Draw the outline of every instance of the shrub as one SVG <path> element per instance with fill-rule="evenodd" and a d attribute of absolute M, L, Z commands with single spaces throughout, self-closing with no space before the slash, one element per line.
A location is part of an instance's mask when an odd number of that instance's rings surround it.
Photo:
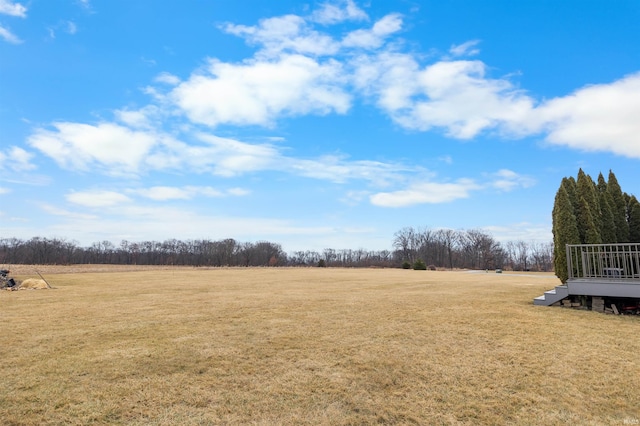
<path fill-rule="evenodd" d="M 320 259 L 317 266 L 320 267 L 326 267 L 326 263 L 324 259 Z"/>
<path fill-rule="evenodd" d="M 426 270 L 427 268 L 426 264 L 421 260 L 419 259 L 415 261 L 413 267 L 414 270 Z"/>
<path fill-rule="evenodd" d="M 428 266 L 428 268 L 427 266 L 428 270 L 434 271 L 438 270 L 437 269 L 435 265 L 432 264 Z"/>
<path fill-rule="evenodd" d="M 411 269 L 411 265 L 410 262 L 406 261 L 405 260 L 402 264 L 402 269 Z"/>

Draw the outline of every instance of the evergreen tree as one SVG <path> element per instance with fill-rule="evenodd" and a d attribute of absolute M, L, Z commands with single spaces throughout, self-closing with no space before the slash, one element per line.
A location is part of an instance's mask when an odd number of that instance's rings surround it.
<path fill-rule="evenodd" d="M 584 197 L 580 197 L 577 210 L 579 213 L 576 218 L 577 220 L 577 225 L 580 238 L 582 244 L 602 244 L 602 241 L 599 230 L 594 219 L 594 215 L 592 215 L 589 203 Z"/>
<path fill-rule="evenodd" d="M 600 231 L 602 224 L 601 214 L 595 185 L 592 179 L 580 168 L 576 184 L 576 196 L 577 204 L 574 204 L 578 229 L 580 234 L 582 243 L 594 243 L 601 242 Z"/>
<path fill-rule="evenodd" d="M 598 176 L 597 183 L 597 189 L 599 193 L 604 192 L 606 192 L 607 188 L 607 183 L 601 171 Z"/>
<path fill-rule="evenodd" d="M 628 212 L 629 237 L 629 241 L 635 243 L 640 243 L 640 203 L 633 194 L 629 200 L 627 212 Z"/>
<path fill-rule="evenodd" d="M 565 283 L 568 278 L 566 244 L 610 244 L 630 242 L 640 243 L 640 203 L 635 196 L 622 192 L 615 176 L 610 169 L 609 174 L 609 181 L 605 181 L 604 176 L 600 173 L 596 184 L 581 168 L 578 173 L 578 178 L 569 177 L 563 179 L 556 195 L 552 215 L 553 225 L 552 229 L 554 240 L 554 263 L 557 276 Z M 577 266 L 581 259 L 573 259 L 572 263 Z"/>
<path fill-rule="evenodd" d="M 616 232 L 616 242 L 621 243 L 629 241 L 629 226 L 626 219 L 626 202 L 625 204 L 624 196 L 617 179 L 612 171 L 610 170 L 607 185 L 607 191 L 611 196 L 613 202 L 611 206 Z"/>
<path fill-rule="evenodd" d="M 607 190 L 607 184 L 603 175 L 599 172 L 597 187 L 598 198 L 601 215 L 601 226 L 600 231 L 602 243 L 608 244 L 616 242 L 616 234 L 612 208 L 611 207 L 612 202 L 610 193 Z"/>
<path fill-rule="evenodd" d="M 567 178 L 563 178 L 562 183 L 566 190 L 573 209 L 577 206 L 578 202 L 577 193 L 577 183 L 574 177 L 572 176 Z"/>
<path fill-rule="evenodd" d="M 568 270 L 566 250 L 566 244 L 576 244 L 580 243 L 580 236 L 577 225 L 576 218 L 567 188 L 570 184 L 569 179 L 564 179 L 556 194 L 552 216 L 552 228 L 554 243 L 554 263 L 556 276 L 560 279 L 562 283 L 566 283 L 568 276 Z"/>
<path fill-rule="evenodd" d="M 616 243 L 616 233 L 613 213 L 610 202 L 610 196 L 607 192 L 603 192 L 599 194 L 599 200 L 602 222 L 602 227 L 600 232 L 602 243 L 607 244 Z"/>

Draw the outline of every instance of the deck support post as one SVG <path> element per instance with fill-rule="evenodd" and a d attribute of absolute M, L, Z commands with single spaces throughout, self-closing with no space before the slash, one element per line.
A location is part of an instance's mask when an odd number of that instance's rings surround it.
<path fill-rule="evenodd" d="M 592 311 L 594 311 L 602 313 L 604 312 L 604 299 L 601 297 L 593 296 L 592 299 L 591 307 Z"/>

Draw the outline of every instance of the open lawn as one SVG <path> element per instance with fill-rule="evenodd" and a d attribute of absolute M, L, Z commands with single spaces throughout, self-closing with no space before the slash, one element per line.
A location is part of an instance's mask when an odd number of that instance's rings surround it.
<path fill-rule="evenodd" d="M 604 315 L 587 311 L 534 306 L 531 300 L 559 283 L 551 274 L 509 274 L 372 269 L 294 268 L 216 269 L 183 268 L 63 273 L 64 269 L 43 275 L 55 289 L 0 292 L 0 424 L 7 425 L 125 424 L 129 425 L 290 424 L 326 425 L 385 424 L 501 424 L 547 425 L 571 423 L 583 425 L 640 424 L 640 317 Z"/>

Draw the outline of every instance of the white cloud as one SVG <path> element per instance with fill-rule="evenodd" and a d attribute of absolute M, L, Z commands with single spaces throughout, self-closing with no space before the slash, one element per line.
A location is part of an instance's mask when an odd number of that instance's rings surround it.
<path fill-rule="evenodd" d="M 387 163 L 366 160 L 354 161 L 350 161 L 344 157 L 327 155 L 316 159 L 295 159 L 291 158 L 285 159 L 281 162 L 286 168 L 295 174 L 307 177 L 332 181 L 332 182 L 341 183 L 351 180 L 362 180 L 370 182 L 378 186 L 385 186 L 391 182 L 400 180 L 403 173 L 417 171 L 413 168 L 399 164 Z"/>
<path fill-rule="evenodd" d="M 185 200 L 193 198 L 194 191 L 184 188 L 162 186 L 153 187 L 139 190 L 135 191 L 135 192 L 144 197 L 154 200 L 159 201 L 163 201 L 181 199 Z"/>
<path fill-rule="evenodd" d="M 256 241 L 260 240 L 279 241 L 285 236 L 297 236 L 308 242 L 310 237 L 321 237 L 330 234 L 340 234 L 340 230 L 325 226 L 312 227 L 299 225 L 290 220 L 262 218 L 257 216 L 226 216 L 202 215 L 185 208 L 177 208 L 170 205 L 160 205 L 144 206 L 131 204 L 101 208 L 95 215 L 83 215 L 49 207 L 50 213 L 68 216 L 69 220 L 49 229 L 40 229 L 39 236 L 47 232 L 79 241 L 83 244 L 89 244 L 96 241 L 108 240 L 116 243 L 123 239 L 131 241 L 143 241 L 150 240 L 161 241 L 171 238 L 178 238 L 182 240 L 207 238 L 216 239 L 233 238 L 239 240 Z"/>
<path fill-rule="evenodd" d="M 252 192 L 251 191 L 241 188 L 231 188 L 227 190 L 227 192 L 228 194 L 234 196 L 245 196 L 250 194 Z"/>
<path fill-rule="evenodd" d="M 450 54 L 455 57 L 464 56 L 474 56 L 479 54 L 480 50 L 475 48 L 480 42 L 480 40 L 471 40 L 466 42 L 459 45 L 452 45 L 449 51 Z"/>
<path fill-rule="evenodd" d="M 482 61 L 440 61 L 420 69 L 413 55 L 385 52 L 377 55 L 361 55 L 353 62 L 355 86 L 367 95 L 375 98 L 378 105 L 403 127 L 421 131 L 443 128 L 448 136 L 460 139 L 470 139 L 487 130 L 493 130 L 507 137 L 522 137 L 543 133 L 549 143 L 585 151 L 608 152 L 632 158 L 640 158 L 640 145 L 637 138 L 640 129 L 640 72 L 608 84 L 593 85 L 582 88 L 567 96 L 559 97 L 540 103 L 518 88 L 508 78 L 489 78 L 486 74 L 487 67 Z M 475 43 L 469 42 L 452 49 L 455 54 L 468 54 Z"/>
<path fill-rule="evenodd" d="M 376 55 L 361 55 L 354 59 L 352 64 L 354 68 L 353 75 L 353 83 L 355 87 L 367 96 L 377 98 L 378 106 L 387 112 L 404 111 L 412 106 L 411 97 L 418 92 L 417 75 L 419 71 L 419 66 L 414 57 L 408 54 L 393 52 L 383 52 Z"/>
<path fill-rule="evenodd" d="M 302 17 L 295 15 L 287 15 L 260 20 L 258 26 L 251 26 L 227 24 L 222 27 L 224 31 L 244 38 L 250 43 L 264 46 L 257 54 L 258 57 L 276 57 L 283 52 L 314 55 L 325 55 L 337 53 L 339 46 L 330 36 L 315 31 L 310 28 Z"/>
<path fill-rule="evenodd" d="M 541 105 L 520 130 L 529 134 L 542 128 L 548 132 L 546 139 L 550 143 L 584 151 L 601 152 L 608 152 L 632 158 L 640 158 L 640 143 L 638 137 L 640 133 L 640 73 L 636 73 L 609 84 L 592 85 L 582 88 L 567 96 L 553 99 Z"/>
<path fill-rule="evenodd" d="M 75 212 L 60 208 L 47 203 L 42 203 L 38 206 L 46 212 L 52 215 L 58 216 L 65 217 L 73 221 L 80 220 L 93 220 L 98 219 L 98 216 L 94 215 L 87 214 Z"/>
<path fill-rule="evenodd" d="M 0 162 L 4 168 L 12 170 L 14 172 L 29 172 L 37 167 L 31 163 L 33 154 L 17 146 L 13 146 L 4 152 L 0 151 Z"/>
<path fill-rule="evenodd" d="M 247 195 L 249 191 L 239 188 L 234 188 L 224 191 L 206 186 L 189 186 L 181 187 L 159 186 L 149 188 L 130 190 L 128 192 L 137 194 L 143 197 L 157 201 L 180 200 L 189 200 L 199 196 L 211 197 L 242 196 Z"/>
<path fill-rule="evenodd" d="M 132 128 L 139 129 L 152 129 L 156 123 L 156 120 L 161 116 L 162 112 L 157 106 L 149 105 L 138 110 L 133 110 L 123 109 L 114 111 L 114 115 L 117 120 Z"/>
<path fill-rule="evenodd" d="M 77 26 L 74 22 L 70 21 L 67 21 L 66 24 L 66 32 L 69 34 L 73 35 L 77 33 Z"/>
<path fill-rule="evenodd" d="M 162 72 L 155 77 L 154 81 L 156 82 L 163 83 L 165 84 L 174 86 L 180 83 L 181 80 L 176 76 L 167 72 Z"/>
<path fill-rule="evenodd" d="M 69 202 L 87 207 L 110 207 L 130 202 L 132 200 L 125 195 L 117 192 L 104 190 L 90 190 L 92 191 L 72 192 L 64 196 Z"/>
<path fill-rule="evenodd" d="M 488 67 L 481 61 L 443 60 L 424 66 L 417 54 L 400 52 L 397 46 L 380 49 L 387 39 L 402 28 L 402 17 L 397 14 L 387 15 L 368 28 L 350 32 L 340 42 L 314 29 L 313 23 L 333 23 L 348 19 L 369 18 L 351 1 L 324 4 L 318 12 L 306 18 L 290 15 L 260 20 L 257 26 L 225 25 L 224 30 L 243 37 L 261 47 L 255 57 L 239 63 L 228 63 L 213 59 L 183 82 L 171 73 L 159 73 L 153 81 L 169 86 L 166 93 L 152 87 L 146 90 L 155 98 L 152 104 L 136 110 L 124 108 L 113 112 L 117 123 L 92 125 L 77 123 L 53 123 L 53 129 L 37 129 L 28 140 L 29 144 L 55 160 L 62 167 L 81 170 L 98 169 L 111 174 L 134 174 L 147 170 L 183 169 L 229 177 L 247 173 L 272 170 L 336 182 L 359 179 L 378 185 L 388 184 L 411 170 L 403 165 L 369 161 L 351 161 L 334 155 L 304 160 L 288 157 L 273 145 L 253 144 L 193 132 L 194 125 L 275 126 L 280 118 L 308 115 L 347 114 L 356 95 L 371 99 L 400 126 L 417 131 L 443 130 L 451 138 L 469 139 L 489 130 L 501 136 L 517 137 L 542 134 L 549 143 L 590 151 L 607 151 L 640 159 L 640 147 L 636 137 L 640 132 L 640 73 L 612 83 L 582 88 L 570 95 L 538 103 L 506 77 L 494 78 L 488 76 Z M 530 184 L 524 176 L 492 176 L 492 186 L 505 191 Z M 457 56 L 476 54 L 478 39 L 451 46 L 450 55 Z M 375 200 L 413 198 L 410 188 L 404 192 L 375 194 Z M 368 47 L 375 51 L 345 51 L 343 47 Z"/>
<path fill-rule="evenodd" d="M 0 26 L 0 38 L 4 39 L 7 42 L 13 44 L 18 44 L 22 43 L 22 40 L 14 34 L 8 29 L 3 27 L 4 26 Z"/>
<path fill-rule="evenodd" d="M 551 224 L 535 224 L 527 222 L 523 222 L 519 223 L 516 223 L 504 225 L 492 225 L 482 227 L 482 229 L 488 232 L 498 241 L 504 243 L 508 241 L 519 241 L 545 243 L 552 241 L 553 237 L 551 230 Z"/>
<path fill-rule="evenodd" d="M 0 195 L 6 194 L 11 192 L 11 190 L 7 188 L 3 187 L 0 187 Z"/>
<path fill-rule="evenodd" d="M 91 170 L 113 175 L 135 175 L 153 170 L 188 170 L 192 173 L 209 173 L 223 177 L 232 177 L 254 172 L 273 171 L 341 183 L 352 180 L 362 180 L 381 187 L 402 179 L 403 174 L 413 172 L 418 169 L 400 164 L 363 160 L 354 161 L 338 156 L 324 156 L 313 159 L 302 159 L 283 155 L 280 149 L 269 143 L 253 144 L 202 132 L 187 132 L 186 136 L 191 143 L 183 142 L 168 135 L 155 131 L 144 113 L 137 111 L 118 110 L 114 113 L 121 121 L 131 126 L 136 126 L 136 130 L 113 123 L 102 123 L 95 126 L 77 123 L 54 123 L 54 130 L 37 129 L 28 139 L 29 144 L 51 158 L 64 168 L 83 171 Z M 175 189 L 159 188 L 148 193 L 151 198 L 163 198 L 161 194 L 170 192 L 174 198 L 190 197 L 196 194 L 208 196 L 233 195 L 245 195 L 247 191 L 237 188 L 229 192 L 189 188 Z M 30 155 L 25 151 L 15 150 L 16 158 L 21 154 L 23 168 L 27 168 Z"/>
<path fill-rule="evenodd" d="M 56 31 L 60 30 L 70 35 L 75 35 L 78 31 L 78 27 L 74 22 L 70 21 L 59 21 L 56 25 L 46 28 L 48 33 L 49 39 L 53 40 L 56 39 Z"/>
<path fill-rule="evenodd" d="M 0 0 L 0 14 L 4 14 L 12 16 L 25 18 L 26 16 L 27 8 L 19 3 L 15 3 L 10 0 Z"/>
<path fill-rule="evenodd" d="M 266 144 L 250 144 L 230 139 L 202 133 L 196 136 L 207 145 L 185 147 L 185 153 L 188 163 L 193 167 L 203 167 L 207 169 L 212 168 L 213 174 L 229 177 L 250 172 L 279 169 L 278 163 L 281 158 L 279 151 L 273 146 Z"/>
<path fill-rule="evenodd" d="M 435 127 L 445 128 L 449 136 L 462 139 L 470 139 L 485 130 L 524 120 L 533 108 L 533 100 L 515 88 L 507 79 L 485 79 L 486 66 L 481 61 L 453 61 L 451 62 L 439 62 L 427 67 L 417 75 L 420 92 L 408 111 L 390 111 L 395 120 L 406 127 L 425 131 Z"/>
<path fill-rule="evenodd" d="M 37 129 L 28 139 L 29 144 L 57 162 L 59 166 L 67 169 L 88 170 L 93 166 L 102 166 L 117 174 L 124 173 L 136 173 L 144 159 L 153 147 L 160 142 L 158 136 L 148 132 L 134 131 L 116 124 L 108 123 L 102 123 L 95 126 L 86 124 L 65 122 L 53 123 L 54 130 Z"/>
<path fill-rule="evenodd" d="M 525 188 L 531 187 L 535 184 L 535 180 L 530 177 L 521 175 L 511 170 L 506 169 L 502 169 L 491 175 L 490 178 L 492 179 L 491 186 L 502 191 L 508 192 L 520 187 Z"/>
<path fill-rule="evenodd" d="M 368 15 L 361 9 L 357 6 L 353 0 L 343 0 L 330 3 L 325 3 L 321 5 L 320 9 L 314 11 L 310 18 L 312 20 L 321 24 L 330 25 L 349 20 L 368 20 Z"/>
<path fill-rule="evenodd" d="M 415 183 L 406 189 L 392 192 L 382 192 L 374 194 L 370 196 L 370 202 L 375 205 L 383 207 L 404 207 L 419 204 L 434 204 L 450 202 L 469 197 L 471 191 L 482 188 L 472 180 L 468 179 L 461 179 L 453 183 L 443 183 L 429 182 Z"/>
<path fill-rule="evenodd" d="M 31 161 L 34 155 L 19 147 L 14 146 L 10 149 L 8 157 L 9 164 L 8 165 L 12 170 L 17 171 L 29 171 L 35 169 L 36 167 Z"/>
<path fill-rule="evenodd" d="M 343 40 L 341 45 L 348 47 L 358 47 L 372 49 L 379 48 L 388 36 L 402 29 L 402 17 L 398 14 L 389 14 L 376 22 L 372 28 L 366 30 L 362 29 L 353 31 L 347 34 Z"/>
<path fill-rule="evenodd" d="M 170 96 L 192 122 L 215 126 L 221 124 L 270 126 L 281 115 L 327 114 L 332 112 L 344 113 L 350 108 L 350 95 L 344 91 L 339 82 L 342 72 L 340 63 L 333 61 L 320 63 L 310 58 L 299 55 L 286 55 L 275 61 L 252 61 L 238 65 L 211 60 L 206 72 L 195 74 L 174 89 Z"/>
<path fill-rule="evenodd" d="M 448 155 L 446 155 L 438 157 L 438 161 L 440 161 L 444 163 L 449 165 L 453 164 L 453 159 L 452 157 Z"/>

